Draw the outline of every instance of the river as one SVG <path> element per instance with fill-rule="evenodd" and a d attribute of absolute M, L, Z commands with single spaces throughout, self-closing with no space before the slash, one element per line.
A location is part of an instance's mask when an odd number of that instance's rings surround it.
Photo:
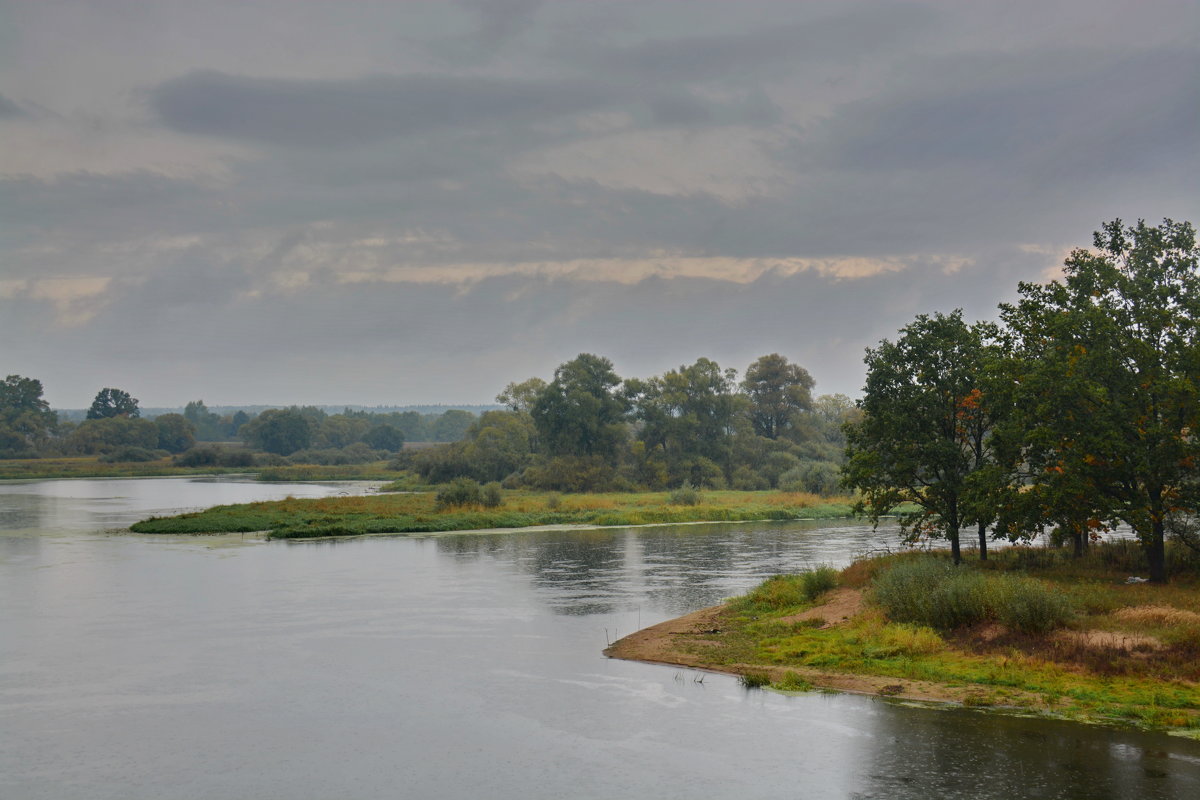
<path fill-rule="evenodd" d="M 244 536 L 182 537 L 132 535 L 118 530 L 144 516 L 224 502 L 365 491 L 357 484 L 267 485 L 237 480 L 171 478 L 0 483 L 0 798 L 89 798 L 521 798 L 1200 798 L 1200 742 L 1170 736 L 822 693 L 793 696 L 744 689 L 731 677 L 607 659 L 600 654 L 607 641 L 747 589 L 765 576 L 818 563 L 843 564 L 851 555 L 895 541 L 860 524 L 780 523 L 353 539 L 333 542 L 268 542 Z"/>

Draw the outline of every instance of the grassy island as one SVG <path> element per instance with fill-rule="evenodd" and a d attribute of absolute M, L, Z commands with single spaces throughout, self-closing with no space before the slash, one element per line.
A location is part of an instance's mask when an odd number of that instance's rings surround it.
<path fill-rule="evenodd" d="M 692 491 L 578 494 L 506 491 L 502 503 L 492 508 L 480 503 L 441 505 L 433 492 L 420 492 L 314 499 L 298 499 L 219 506 L 199 512 L 149 519 L 130 526 L 134 532 L 185 534 L 268 531 L 271 538 L 308 538 L 373 534 L 439 532 L 554 525 L 620 526 L 715 521 L 789 520 L 844 517 L 850 515 L 850 498 L 822 498 L 812 494 L 770 491 Z"/>
<path fill-rule="evenodd" d="M 1175 730 L 1191 736 L 1200 736 L 1200 570 L 1180 552 L 1171 584 L 1125 583 L 1129 576 L 1146 574 L 1142 553 L 1134 542 L 1115 542 L 1095 546 L 1082 560 L 1060 550 L 1013 548 L 994 553 L 988 561 L 954 567 L 946 554 L 904 553 L 859 561 L 839 573 L 830 569 L 770 579 L 741 598 L 642 630 L 615 643 L 605 653 L 614 657 L 701 668 L 741 675 L 744 685 L 793 690 L 821 688 L 1058 716 L 1085 721 Z"/>

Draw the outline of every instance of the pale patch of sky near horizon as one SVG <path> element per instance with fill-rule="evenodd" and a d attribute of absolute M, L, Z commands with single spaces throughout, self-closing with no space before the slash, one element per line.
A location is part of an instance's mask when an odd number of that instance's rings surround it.
<path fill-rule="evenodd" d="M 1053 279 L 1065 254 L 1111 217 L 1199 220 L 1200 8 L 1190 2 L 668 2 L 207 2 L 10 2 L 0 9 L 0 371 L 38 377 L 56 407 L 85 407 L 100 386 L 121 386 L 149 405 L 178 405 L 200 396 L 210 403 L 380 403 L 487 402 L 508 381 L 543 375 L 582 350 L 610 356 L 622 374 L 645 376 L 706 356 L 742 370 L 757 355 L 779 351 L 810 369 L 820 392 L 858 392 L 863 351 L 922 313 L 963 307 L 970 316 L 991 317 L 1020 281 Z"/>

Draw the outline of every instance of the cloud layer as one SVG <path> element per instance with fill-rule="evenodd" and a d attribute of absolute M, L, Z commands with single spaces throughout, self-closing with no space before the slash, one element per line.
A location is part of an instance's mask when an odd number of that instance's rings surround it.
<path fill-rule="evenodd" d="M 609 354 L 627 374 L 649 375 L 705 355 L 739 369 L 764 352 L 781 351 L 811 369 L 821 391 L 858 391 L 863 350 L 922 312 L 960 307 L 984 317 L 1023 280 L 1039 280 L 1106 218 L 1197 219 L 1195 124 L 1200 92 L 1195 10 L 1185 3 L 950 4 L 946 3 L 595 3 L 480 2 L 346 6 L 298 1 L 260 4 L 13 4 L 13 45 L 0 60 L 0 241 L 0 334 L 8 343 L 5 370 L 41 378 L 57 406 L 84 406 L 101 385 L 122 385 L 155 406 L 186 402 L 483 402 L 509 380 L 543 374 L 582 350 Z"/>

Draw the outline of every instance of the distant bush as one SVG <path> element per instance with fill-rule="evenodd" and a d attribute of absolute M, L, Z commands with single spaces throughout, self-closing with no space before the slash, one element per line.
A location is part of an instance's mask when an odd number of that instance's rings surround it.
<path fill-rule="evenodd" d="M 824 496 L 834 494 L 840 489 L 840 474 L 837 465 L 831 462 L 819 461 L 804 461 L 780 475 L 778 479 L 778 489 L 790 492 L 807 492 Z"/>
<path fill-rule="evenodd" d="M 163 450 L 152 450 L 140 447 L 121 447 L 99 457 L 99 461 L 105 463 L 134 462 L 147 462 L 166 457 L 168 453 Z"/>
<path fill-rule="evenodd" d="M 683 486 L 669 493 L 668 502 L 673 505 L 696 506 L 701 502 L 702 497 L 700 491 L 690 484 L 685 483 Z"/>
<path fill-rule="evenodd" d="M 482 487 L 480 491 L 480 503 L 486 508 L 497 508 L 503 504 L 503 499 L 500 482 L 489 482 Z"/>
<path fill-rule="evenodd" d="M 983 574 L 941 559 L 929 557 L 901 562 L 880 575 L 874 581 L 872 597 L 891 620 L 929 626 L 936 629 L 947 630 L 992 619 L 1025 633 L 1043 633 L 1065 624 L 1074 613 L 1068 601 L 1041 582 L 1024 576 Z"/>
<path fill-rule="evenodd" d="M 731 480 L 731 488 L 740 491 L 756 491 L 771 489 L 769 480 L 744 464 L 734 469 Z"/>
<path fill-rule="evenodd" d="M 476 481 L 466 478 L 458 478 L 438 490 L 435 499 L 435 507 L 439 510 L 464 506 L 481 504 L 481 488 Z"/>

